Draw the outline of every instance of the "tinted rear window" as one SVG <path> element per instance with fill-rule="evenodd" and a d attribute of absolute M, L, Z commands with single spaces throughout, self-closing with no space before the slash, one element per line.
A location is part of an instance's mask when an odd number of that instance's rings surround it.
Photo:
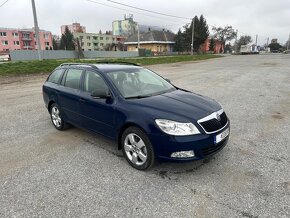
<path fill-rule="evenodd" d="M 63 69 L 56 69 L 50 76 L 49 75 L 48 82 L 56 83 L 56 85 L 59 81 L 63 71 Z"/>
<path fill-rule="evenodd" d="M 76 69 L 69 69 L 67 72 L 65 82 L 65 86 L 68 87 L 76 89 L 79 89 L 80 81 L 82 73 L 82 70 Z"/>

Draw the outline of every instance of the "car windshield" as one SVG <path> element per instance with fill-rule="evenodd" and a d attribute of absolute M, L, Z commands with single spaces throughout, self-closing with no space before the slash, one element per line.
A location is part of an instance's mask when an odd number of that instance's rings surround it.
<path fill-rule="evenodd" d="M 128 99 L 131 98 L 142 98 L 169 92 L 177 89 L 164 79 L 153 72 L 144 68 L 135 68 L 133 69 L 121 69 L 123 70 L 109 72 L 108 75 L 111 80 L 120 92 L 124 98 Z"/>

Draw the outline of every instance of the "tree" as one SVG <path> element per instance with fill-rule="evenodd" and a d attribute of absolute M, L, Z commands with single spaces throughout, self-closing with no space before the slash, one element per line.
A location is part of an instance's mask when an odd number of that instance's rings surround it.
<path fill-rule="evenodd" d="M 252 42 L 252 40 L 251 36 L 247 35 L 243 36 L 241 36 L 237 42 L 237 46 L 236 44 L 237 48 L 237 51 L 240 51 L 241 45 L 246 45 Z"/>
<path fill-rule="evenodd" d="M 180 29 L 179 30 L 176 35 L 175 37 L 175 41 L 174 48 L 173 46 L 174 51 L 179 52 L 180 52 L 184 51 L 183 44 L 183 38 L 184 36 Z"/>
<path fill-rule="evenodd" d="M 184 31 L 179 30 L 176 36 L 175 52 L 176 51 L 189 51 L 191 50 L 192 36 L 192 31 L 193 23 L 194 21 L 194 36 L 193 45 L 194 51 L 199 51 L 200 46 L 206 41 L 209 35 L 208 25 L 207 24 L 205 19 L 202 14 L 199 19 L 197 16 L 194 17 L 192 22 L 191 23 L 184 26 Z"/>
<path fill-rule="evenodd" d="M 224 52 L 227 53 L 231 53 L 233 49 L 233 48 L 230 42 L 229 43 L 225 45 L 225 47 Z"/>
<path fill-rule="evenodd" d="M 225 48 L 225 45 L 227 41 L 230 41 L 235 38 L 237 34 L 233 28 L 231 27 L 233 26 L 226 26 L 224 27 L 213 27 L 212 29 L 214 32 L 215 37 L 220 41 L 222 42 L 223 48 Z"/>
<path fill-rule="evenodd" d="M 283 47 L 278 43 L 273 43 L 269 44 L 268 48 L 269 47 L 271 52 L 276 52 L 277 50 L 277 52 Z"/>
<path fill-rule="evenodd" d="M 215 47 L 215 41 L 213 37 L 210 39 L 209 50 L 210 51 L 214 51 Z"/>
<path fill-rule="evenodd" d="M 59 48 L 57 47 L 59 47 L 57 42 L 55 38 L 54 37 L 52 41 L 53 45 L 53 50 L 58 50 Z"/>
<path fill-rule="evenodd" d="M 72 33 L 70 31 L 66 25 L 64 34 L 62 34 L 60 42 L 60 49 L 69 50 L 75 50 L 74 38 Z"/>

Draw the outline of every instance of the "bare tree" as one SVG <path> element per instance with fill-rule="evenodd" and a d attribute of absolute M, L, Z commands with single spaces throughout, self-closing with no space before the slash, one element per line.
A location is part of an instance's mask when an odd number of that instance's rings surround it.
<path fill-rule="evenodd" d="M 225 48 L 225 45 L 227 41 L 230 41 L 235 38 L 237 34 L 233 28 L 231 27 L 233 26 L 226 26 L 224 27 L 213 27 L 212 30 L 214 31 L 214 35 L 218 40 L 222 42 L 223 48 Z"/>

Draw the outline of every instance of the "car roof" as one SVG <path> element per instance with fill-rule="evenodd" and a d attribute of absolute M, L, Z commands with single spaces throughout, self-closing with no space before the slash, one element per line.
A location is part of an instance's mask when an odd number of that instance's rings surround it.
<path fill-rule="evenodd" d="M 94 64 L 94 66 L 95 66 L 101 71 L 105 73 L 115 71 L 119 71 L 119 70 L 121 71 L 127 69 L 137 69 L 142 67 L 135 65 L 118 64 Z"/>
<path fill-rule="evenodd" d="M 69 68 L 72 67 L 78 67 L 94 69 L 100 71 L 104 73 L 115 71 L 121 71 L 127 69 L 134 69 L 143 68 L 139 66 L 140 65 L 129 63 L 98 63 L 94 64 L 80 63 L 64 63 L 59 66 L 61 67 Z"/>

